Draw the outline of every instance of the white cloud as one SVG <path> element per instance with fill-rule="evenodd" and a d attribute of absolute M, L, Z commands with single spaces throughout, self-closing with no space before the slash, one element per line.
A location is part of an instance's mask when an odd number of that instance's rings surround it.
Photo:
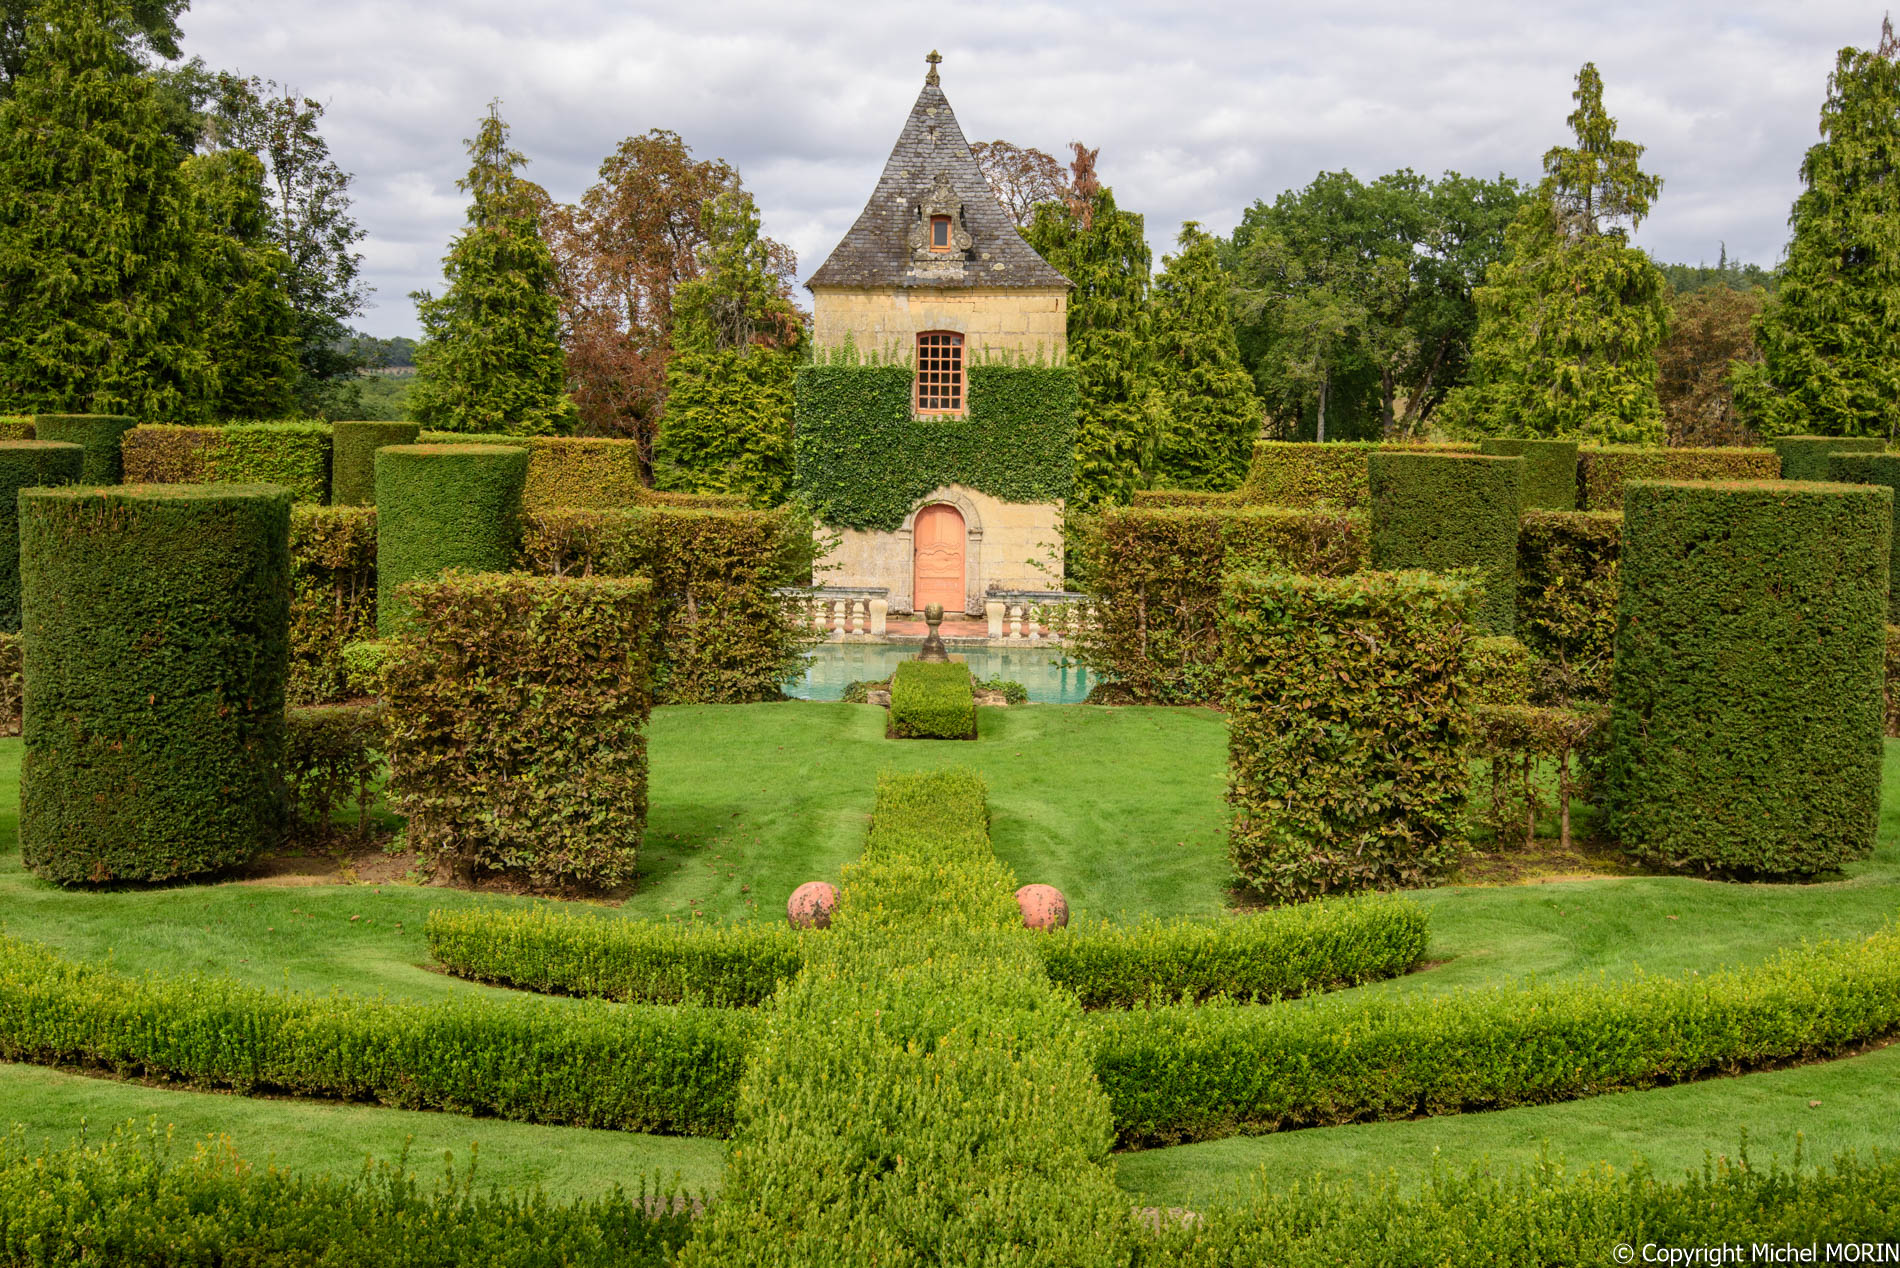
<path fill-rule="evenodd" d="M 1761 0 L 1539 5 L 1487 0 L 1372 0 L 1355 5 L 1070 3 L 796 4 L 719 0 L 693 5 L 416 0 L 281 0 L 266 7 L 237 0 L 198 0 L 183 21 L 186 51 L 215 67 L 277 79 L 328 103 L 325 131 L 337 160 L 355 175 L 367 280 L 378 290 L 360 324 L 378 334 L 415 333 L 411 289 L 440 286 L 439 259 L 461 221 L 464 142 L 489 99 L 498 96 L 534 178 L 559 199 L 576 198 L 620 139 L 658 126 L 679 132 L 698 154 L 731 160 L 758 197 L 767 231 L 796 247 L 805 273 L 816 268 L 862 206 L 922 79 L 924 51 L 942 48 L 944 86 L 972 140 L 1002 137 L 1059 153 L 1071 138 L 1102 148 L 1101 171 L 1124 207 L 1144 212 L 1158 260 L 1186 218 L 1224 234 L 1252 201 L 1305 185 L 1318 171 L 1348 169 L 1366 179 L 1396 168 L 1534 177 L 1544 150 L 1566 139 L 1572 77 L 1583 60 L 1596 60 L 1623 136 L 1644 143 L 1666 190 L 1639 240 L 1666 260 L 1712 260 L 1724 240 L 1732 256 L 1772 264 L 1785 242 L 1787 213 L 1837 48 L 1877 37 L 1875 10 L 1837 0 L 1793 6 Z"/>

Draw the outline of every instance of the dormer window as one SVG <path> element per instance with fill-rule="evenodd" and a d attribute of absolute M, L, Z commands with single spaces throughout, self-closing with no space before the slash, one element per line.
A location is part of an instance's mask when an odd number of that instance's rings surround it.
<path fill-rule="evenodd" d="M 947 215 L 935 215 L 930 218 L 930 250 L 934 252 L 949 252 L 952 248 L 952 218 Z"/>
<path fill-rule="evenodd" d="M 922 414 L 964 414 L 963 336 L 957 332 L 921 332 L 917 337 L 916 360 L 916 410 Z"/>

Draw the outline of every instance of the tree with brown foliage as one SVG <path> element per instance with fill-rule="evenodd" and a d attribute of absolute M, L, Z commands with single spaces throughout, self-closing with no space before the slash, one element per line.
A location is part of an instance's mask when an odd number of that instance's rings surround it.
<path fill-rule="evenodd" d="M 1068 202 L 1073 192 L 1060 162 L 1049 154 L 1034 147 L 1019 147 L 1005 140 L 973 143 L 971 153 L 997 199 L 1019 230 L 1026 229 L 1032 220 L 1035 206 L 1044 202 Z"/>
<path fill-rule="evenodd" d="M 1754 336 L 1754 324 L 1764 306 L 1766 292 L 1759 288 L 1734 288 L 1719 285 L 1673 296 L 1673 323 L 1658 350 L 1658 393 L 1664 413 L 1666 443 L 1673 446 L 1751 445 L 1758 439 L 1735 408 L 1732 375 L 1735 364 L 1758 365 L 1762 356 Z"/>
<path fill-rule="evenodd" d="M 650 479 L 652 451 L 666 403 L 667 359 L 671 354 L 673 297 L 678 286 L 699 276 L 709 244 L 704 227 L 706 206 L 723 192 L 744 193 L 738 172 L 722 159 L 698 160 L 677 133 L 658 129 L 624 140 L 600 167 L 598 180 L 576 204 L 549 207 L 543 226 L 557 261 L 570 383 L 584 433 L 639 439 Z M 790 249 L 765 238 L 775 274 L 789 297 L 796 265 Z"/>

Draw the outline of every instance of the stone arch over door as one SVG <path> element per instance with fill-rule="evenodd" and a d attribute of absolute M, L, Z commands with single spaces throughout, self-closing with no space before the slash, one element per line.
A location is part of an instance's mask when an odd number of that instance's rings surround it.
<path fill-rule="evenodd" d="M 893 609 L 921 612 L 926 602 L 943 601 L 947 614 L 980 611 L 984 585 L 982 567 L 983 523 L 977 507 L 959 488 L 940 489 L 918 501 L 904 521 L 897 535 L 906 564 L 901 590 L 893 594 Z M 921 599 L 917 596 L 918 521 L 935 506 L 955 512 L 962 522 L 962 596 L 956 601 Z"/>

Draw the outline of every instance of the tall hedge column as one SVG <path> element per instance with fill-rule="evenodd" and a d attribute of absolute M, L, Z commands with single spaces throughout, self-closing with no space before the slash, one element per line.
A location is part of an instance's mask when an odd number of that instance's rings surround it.
<path fill-rule="evenodd" d="M 247 861 L 277 838 L 285 732 L 290 494 L 273 486 L 145 486 L 29 490 L 20 495 L 25 700 L 20 835 L 24 863 L 42 877 L 65 884 L 161 880 L 221 869 Z"/>
<path fill-rule="evenodd" d="M 1514 633 L 1518 534 L 1521 511 L 1524 460 L 1518 457 L 1375 451 L 1368 459 L 1371 524 L 1370 547 L 1373 567 L 1383 570 L 1422 569 L 1432 571 L 1473 570 L 1482 588 L 1482 596 L 1471 617 L 1479 632 L 1504 635 Z"/>
<path fill-rule="evenodd" d="M 1634 482 L 1626 488 L 1607 794 L 1613 829 L 1632 854 L 1669 867 L 1718 874 L 1813 875 L 1870 853 L 1878 820 L 1883 742 L 1883 665 L 1893 491 L 1882 486 L 1765 481 L 1724 483 Z"/>
<path fill-rule="evenodd" d="M 410 620 L 409 608 L 396 597 L 399 587 L 410 580 L 435 578 L 451 567 L 472 572 L 507 571 L 512 564 L 520 539 L 520 519 L 529 455 L 528 450 L 511 446 L 464 444 L 423 444 L 385 447 L 375 451 L 378 581 L 378 631 L 385 636 L 399 631 Z"/>
<path fill-rule="evenodd" d="M 18 492 L 24 488 L 66 485 L 79 481 L 84 453 L 79 445 L 24 440 L 0 442 L 0 632 L 17 632 L 20 628 L 20 600 Z"/>
<path fill-rule="evenodd" d="M 1835 482 L 1884 486 L 1895 491 L 1892 549 L 1890 553 L 1888 619 L 1890 623 L 1900 623 L 1900 594 L 1893 593 L 1893 583 L 1900 580 L 1900 560 L 1891 552 L 1900 552 L 1900 453 L 1833 453 L 1829 458 L 1828 478 Z"/>

